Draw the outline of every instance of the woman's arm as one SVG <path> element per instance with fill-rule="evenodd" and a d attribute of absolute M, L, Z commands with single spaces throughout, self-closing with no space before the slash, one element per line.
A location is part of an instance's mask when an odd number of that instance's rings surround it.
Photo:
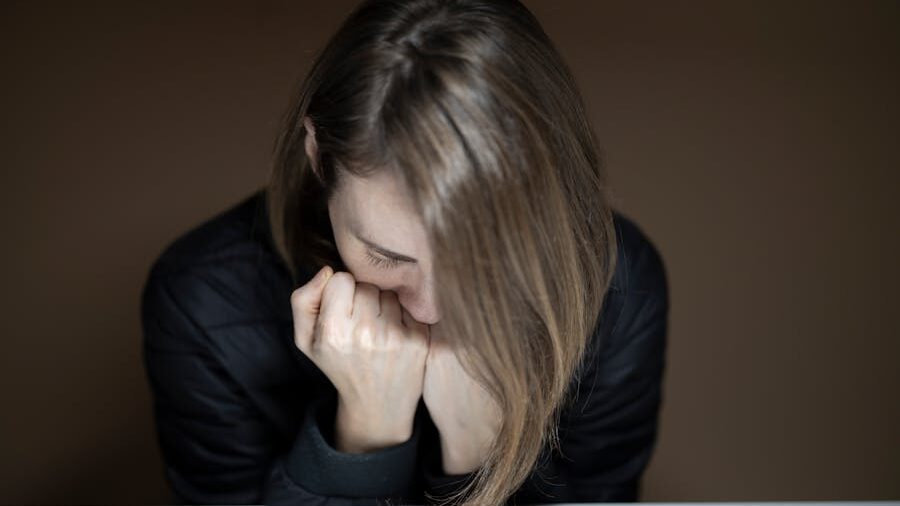
<path fill-rule="evenodd" d="M 143 290 L 142 317 L 144 333 L 144 360 L 153 395 L 158 437 L 164 460 L 166 476 L 179 502 L 198 504 L 252 503 L 337 506 L 373 503 L 376 497 L 390 497 L 402 492 L 415 473 L 417 431 L 407 442 L 371 453 L 354 455 L 337 452 L 328 437 L 334 417 L 326 401 L 305 406 L 306 416 L 294 442 L 285 445 L 276 428 L 259 410 L 217 357 L 206 332 L 195 321 L 178 294 L 191 292 L 189 283 L 202 283 L 199 276 L 178 282 L 178 292 L 172 289 L 171 278 L 152 272 Z M 305 397 L 298 392 L 297 402 L 305 402 Z"/>

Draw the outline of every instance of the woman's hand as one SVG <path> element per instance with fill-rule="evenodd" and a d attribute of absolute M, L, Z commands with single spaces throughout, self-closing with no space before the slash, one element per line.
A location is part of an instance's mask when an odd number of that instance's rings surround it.
<path fill-rule="evenodd" d="M 423 395 L 426 406 L 432 419 L 439 431 L 442 450 L 442 462 L 444 473 L 453 475 L 469 473 L 483 464 L 490 446 L 499 431 L 501 419 L 501 411 L 487 390 L 466 373 L 452 347 L 436 330 L 436 326 L 430 326 L 430 345 L 426 363 Z"/>
<path fill-rule="evenodd" d="M 411 437 L 415 412 L 422 393 L 425 362 L 428 352 L 428 326 L 414 320 L 400 304 L 394 292 L 380 290 L 373 284 L 357 282 L 351 273 L 343 272 L 331 273 L 330 267 L 325 267 L 310 282 L 294 291 L 291 298 L 295 328 L 295 344 L 332 382 L 338 393 L 338 404 L 335 422 L 335 445 L 339 451 L 354 453 L 368 452 L 404 442 Z"/>

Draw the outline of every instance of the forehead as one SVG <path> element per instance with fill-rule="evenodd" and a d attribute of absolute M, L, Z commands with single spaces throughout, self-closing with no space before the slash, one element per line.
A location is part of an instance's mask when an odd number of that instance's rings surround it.
<path fill-rule="evenodd" d="M 389 170 L 377 170 L 363 177 L 345 171 L 341 174 L 337 195 L 346 198 L 346 203 L 362 206 L 375 206 L 396 208 L 407 213 L 413 212 L 412 201 L 405 185 L 399 177 Z"/>
<path fill-rule="evenodd" d="M 415 242 L 421 242 L 425 236 L 424 229 L 407 188 L 401 179 L 390 170 L 380 170 L 363 177 L 356 176 L 346 172 L 342 174 L 338 191 L 335 195 L 336 202 L 344 211 L 350 223 L 376 240 L 384 238 L 386 243 L 390 239 L 397 239 L 412 236 Z"/>

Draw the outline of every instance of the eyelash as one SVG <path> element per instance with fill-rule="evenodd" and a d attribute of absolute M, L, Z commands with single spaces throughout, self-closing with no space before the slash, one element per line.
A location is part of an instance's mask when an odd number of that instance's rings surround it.
<path fill-rule="evenodd" d="M 392 268 L 397 266 L 401 262 L 394 259 L 388 259 L 373 255 L 370 251 L 366 251 L 366 256 L 369 263 L 377 267 L 384 268 Z"/>

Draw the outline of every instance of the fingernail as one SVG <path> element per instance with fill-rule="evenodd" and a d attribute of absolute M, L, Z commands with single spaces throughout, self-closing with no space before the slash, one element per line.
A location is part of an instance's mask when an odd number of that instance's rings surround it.
<path fill-rule="evenodd" d="M 317 284 L 321 284 L 328 280 L 331 276 L 333 274 L 333 270 L 330 266 L 326 265 L 320 269 L 319 273 L 316 275 L 317 279 Z"/>

